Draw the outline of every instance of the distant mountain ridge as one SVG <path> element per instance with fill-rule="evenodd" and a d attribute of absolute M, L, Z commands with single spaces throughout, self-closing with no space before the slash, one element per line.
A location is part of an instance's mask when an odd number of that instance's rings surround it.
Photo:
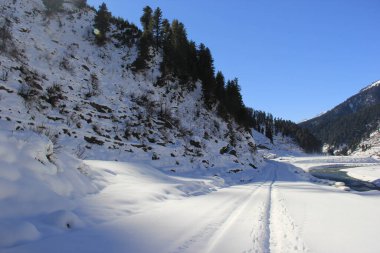
<path fill-rule="evenodd" d="M 338 150 L 349 153 L 357 149 L 361 142 L 368 137 L 378 128 L 380 119 L 380 81 L 377 81 L 364 88 L 358 93 L 352 96 L 342 103 L 338 105 L 331 110 L 319 116 L 301 123 L 299 125 L 308 129 L 324 143 L 326 150 L 333 152 Z"/>

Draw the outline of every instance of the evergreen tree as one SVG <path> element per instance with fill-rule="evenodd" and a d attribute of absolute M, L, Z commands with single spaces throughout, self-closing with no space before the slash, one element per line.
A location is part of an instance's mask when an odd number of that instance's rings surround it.
<path fill-rule="evenodd" d="M 107 7 L 105 3 L 102 3 L 99 7 L 99 9 L 96 14 L 94 21 L 96 41 L 99 46 L 104 45 L 107 39 L 107 33 L 110 29 L 110 21 L 112 16 Z"/>
<path fill-rule="evenodd" d="M 225 79 L 223 73 L 220 71 L 218 71 L 215 78 L 215 94 L 216 98 L 221 102 L 219 103 L 224 103 L 225 95 Z"/>
<path fill-rule="evenodd" d="M 162 34 L 163 56 L 163 61 L 161 66 L 162 76 L 163 80 L 167 74 L 172 74 L 177 77 L 182 85 L 186 85 L 186 86 L 190 91 L 194 86 L 194 84 L 188 81 L 193 81 L 197 80 L 198 76 L 197 67 L 197 52 L 195 43 L 191 41 L 188 41 L 187 36 L 186 30 L 183 24 L 177 20 L 173 20 L 172 24 L 170 25 L 167 20 L 163 20 L 162 25 Z"/>
<path fill-rule="evenodd" d="M 148 63 L 151 59 L 150 48 L 152 46 L 153 38 L 152 30 L 153 28 L 153 22 L 152 11 L 151 7 L 147 6 L 143 8 L 143 14 L 140 19 L 141 24 L 143 28 L 143 32 L 138 45 L 138 55 L 133 65 L 134 70 L 137 71 L 146 69 L 148 67 Z"/>
<path fill-rule="evenodd" d="M 199 78 L 202 82 L 202 89 L 205 102 L 206 106 L 210 109 L 214 101 L 215 79 L 213 60 L 210 50 L 203 44 L 200 44 L 198 52 L 198 74 Z"/>
<path fill-rule="evenodd" d="M 242 98 L 240 91 L 240 87 L 238 83 L 238 79 L 236 78 L 233 80 L 231 80 L 227 82 L 226 91 L 226 103 L 228 112 L 239 122 L 237 123 L 243 123 L 246 115 L 246 110 Z"/>
<path fill-rule="evenodd" d="M 192 80 L 191 81 L 195 82 L 198 78 L 197 59 L 197 47 L 195 42 L 194 41 L 190 41 L 188 44 L 187 53 L 187 67 L 189 76 Z"/>
<path fill-rule="evenodd" d="M 160 79 L 163 79 L 169 73 L 172 68 L 171 63 L 172 55 L 173 55 L 171 46 L 172 42 L 171 41 L 172 37 L 171 26 L 168 20 L 164 19 L 162 22 L 162 38 L 163 56 L 163 60 L 161 64 L 161 68 L 160 68 L 162 75 L 163 78 Z"/>
<path fill-rule="evenodd" d="M 147 6 L 143 8 L 143 14 L 140 19 L 141 24 L 143 28 L 143 37 L 145 37 L 148 39 L 152 39 L 153 20 L 152 13 L 153 12 L 151 8 L 152 7 Z"/>
<path fill-rule="evenodd" d="M 174 70 L 175 75 L 184 82 L 186 82 L 188 78 L 187 63 L 187 57 L 188 43 L 187 34 L 185 28 L 183 24 L 177 20 L 173 20 L 171 27 L 172 31 L 171 45 L 173 52 L 173 58 L 172 58 Z"/>
<path fill-rule="evenodd" d="M 87 5 L 87 0 L 74 0 L 73 2 L 77 8 L 82 9 L 80 8 L 85 8 Z"/>
<path fill-rule="evenodd" d="M 153 38 L 156 51 L 162 46 L 162 42 L 163 30 L 162 25 L 163 27 L 162 21 L 163 23 L 162 17 L 162 13 L 161 9 L 157 7 L 154 12 L 152 20 L 153 24 L 152 26 Z"/>
<path fill-rule="evenodd" d="M 116 30 L 112 36 L 118 40 L 122 44 L 120 45 L 125 45 L 130 48 L 134 45 L 141 36 L 141 32 L 136 25 L 127 21 L 120 17 L 114 18 L 116 17 L 112 17 L 110 22 L 116 26 Z"/>

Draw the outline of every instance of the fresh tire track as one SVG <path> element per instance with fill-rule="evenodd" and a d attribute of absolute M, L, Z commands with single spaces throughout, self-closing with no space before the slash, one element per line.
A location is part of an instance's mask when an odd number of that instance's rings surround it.
<path fill-rule="evenodd" d="M 308 252 L 307 248 L 300 236 L 297 225 L 292 218 L 287 209 L 284 200 L 279 191 L 279 186 L 272 183 L 271 185 L 270 200 L 269 229 L 268 227 L 269 235 L 269 252 L 276 253 Z M 277 179 L 277 172 L 275 172 L 274 182 Z M 275 167 L 274 169 L 276 170 L 279 168 Z"/>

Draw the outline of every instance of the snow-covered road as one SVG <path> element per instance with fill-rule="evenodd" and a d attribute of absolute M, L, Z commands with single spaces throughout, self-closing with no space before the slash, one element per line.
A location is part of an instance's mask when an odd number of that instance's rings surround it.
<path fill-rule="evenodd" d="M 106 187 L 98 194 L 89 198 L 75 212 L 80 216 L 98 222 L 84 228 L 50 236 L 38 241 L 5 250 L 5 252 L 166 252 L 312 252 L 379 252 L 380 242 L 378 235 L 380 206 L 380 196 L 376 193 L 357 193 L 347 192 L 331 187 L 310 182 L 296 166 L 278 160 L 269 162 L 253 183 L 223 188 L 201 196 L 167 198 L 153 204 L 146 203 L 136 212 L 119 212 L 124 203 L 120 196 L 112 196 Z M 107 172 L 117 178 L 110 187 L 117 187 L 117 183 L 127 183 L 123 180 L 122 167 L 110 172 L 111 167 L 121 166 L 108 162 Z M 161 185 L 162 189 L 166 189 L 166 194 L 170 196 L 173 191 L 166 187 L 174 182 L 153 181 L 139 186 L 147 189 Z M 134 192 L 126 192 L 125 207 L 131 205 L 129 194 Z M 119 205 L 107 205 L 112 199 L 117 197 Z M 141 174 L 146 175 L 147 170 Z"/>

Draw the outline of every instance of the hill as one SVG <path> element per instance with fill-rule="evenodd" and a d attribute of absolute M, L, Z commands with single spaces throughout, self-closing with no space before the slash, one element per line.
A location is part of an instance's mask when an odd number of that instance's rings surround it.
<path fill-rule="evenodd" d="M 325 149 L 326 151 L 346 154 L 351 153 L 359 148 L 364 150 L 369 148 L 369 146 L 363 146 L 362 141 L 367 140 L 374 131 L 378 130 L 380 110 L 380 81 L 371 84 L 363 89 L 358 93 L 337 106 L 331 110 L 317 117 L 301 123 L 299 125 L 308 129 L 316 136 L 322 140 L 322 142 L 326 144 Z"/>

